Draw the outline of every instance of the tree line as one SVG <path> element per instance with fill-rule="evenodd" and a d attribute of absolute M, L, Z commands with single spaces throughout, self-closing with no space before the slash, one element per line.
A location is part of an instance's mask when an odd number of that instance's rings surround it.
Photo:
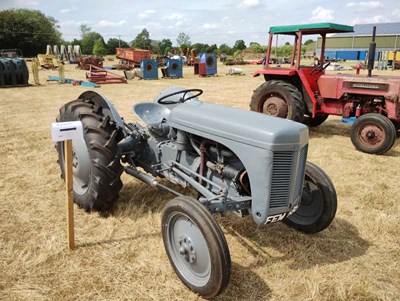
<path fill-rule="evenodd" d="M 150 33 L 144 28 L 132 41 L 128 42 L 118 38 L 109 38 L 106 43 L 101 34 L 92 30 L 88 25 L 84 24 L 80 26 L 80 39 L 75 39 L 70 42 L 63 40 L 61 32 L 59 30 L 58 21 L 51 16 L 47 16 L 38 10 L 20 9 L 9 9 L 0 11 L 0 34 L 1 48 L 17 48 L 22 50 L 25 56 L 35 56 L 40 53 L 44 53 L 47 45 L 59 45 L 63 44 L 80 45 L 83 54 L 92 54 L 101 56 L 115 54 L 115 48 L 120 47 L 124 48 L 128 47 L 144 49 L 150 50 L 153 54 L 166 55 L 175 52 L 179 54 L 182 51 L 194 49 L 198 52 L 204 52 L 220 54 L 222 53 L 235 56 L 241 53 L 246 49 L 250 49 L 256 53 L 265 53 L 265 47 L 255 42 L 251 42 L 248 47 L 242 39 L 236 41 L 232 47 L 224 43 L 218 46 L 216 44 L 196 43 L 192 43 L 189 35 L 183 32 L 179 33 L 176 39 L 176 46 L 173 46 L 173 42 L 169 39 L 156 40 L 150 39 Z M 276 53 L 279 57 L 286 56 L 290 56 L 292 51 L 292 45 L 288 44 L 272 49 L 272 54 Z"/>

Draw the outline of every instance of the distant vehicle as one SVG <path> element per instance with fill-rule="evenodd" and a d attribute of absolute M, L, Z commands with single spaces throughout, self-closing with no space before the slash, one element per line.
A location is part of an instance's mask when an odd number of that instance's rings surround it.
<path fill-rule="evenodd" d="M 23 55 L 21 50 L 19 49 L 1 49 L 0 52 L 0 57 L 7 58 L 23 58 Z"/>

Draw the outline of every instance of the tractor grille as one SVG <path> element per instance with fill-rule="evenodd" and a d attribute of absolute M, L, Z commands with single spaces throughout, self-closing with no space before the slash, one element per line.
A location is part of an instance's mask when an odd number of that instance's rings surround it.
<path fill-rule="evenodd" d="M 295 200 L 301 193 L 303 184 L 307 151 L 307 145 L 297 152 L 287 151 L 278 151 L 273 153 L 273 165 L 271 185 L 270 196 L 270 201 L 269 208 L 288 207 L 289 202 Z M 291 192 L 293 193 L 293 197 L 291 199 Z M 295 185 L 291 185 L 292 182 Z"/>
<path fill-rule="evenodd" d="M 270 208 L 285 207 L 287 206 L 290 194 L 290 189 L 292 165 L 294 156 L 294 152 L 288 152 L 284 151 L 282 152 L 274 152 L 273 159 L 273 166 L 271 186 L 270 199 Z"/>

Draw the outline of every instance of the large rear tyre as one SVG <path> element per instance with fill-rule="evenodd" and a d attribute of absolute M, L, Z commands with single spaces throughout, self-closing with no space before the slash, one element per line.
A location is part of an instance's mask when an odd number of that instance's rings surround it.
<path fill-rule="evenodd" d="M 73 193 L 75 203 L 86 211 L 96 210 L 97 211 L 106 212 L 110 210 L 117 199 L 122 186 L 120 176 L 123 171 L 123 167 L 121 166 L 117 143 L 121 139 L 121 135 L 117 129 L 114 123 L 110 122 L 110 117 L 103 114 L 103 109 L 88 101 L 82 100 L 76 100 L 66 104 L 60 109 L 60 113 L 57 118 L 57 122 L 75 121 L 81 121 L 83 128 L 83 138 L 73 140 Z M 56 147 L 58 154 L 58 160 L 61 170 L 61 177 L 65 179 L 64 162 L 64 142 L 57 142 Z"/>
<path fill-rule="evenodd" d="M 330 179 L 322 169 L 312 163 L 307 162 L 302 197 L 299 207 L 294 213 L 284 220 L 285 223 L 291 227 L 299 231 L 310 234 L 322 231 L 330 225 L 335 216 L 337 208 L 337 195 L 333 184 Z"/>
<path fill-rule="evenodd" d="M 305 108 L 305 104 L 302 98 L 302 96 L 298 89 L 293 85 L 284 81 L 276 80 L 270 80 L 259 86 L 253 93 L 250 104 L 250 110 L 274 116 L 293 120 L 298 122 L 302 122 L 304 118 Z"/>
<path fill-rule="evenodd" d="M 175 271 L 181 280 L 188 288 L 206 298 L 211 298 L 217 296 L 225 289 L 229 282 L 231 262 L 229 250 L 223 232 L 209 211 L 200 203 L 197 200 L 182 196 L 179 196 L 170 201 L 165 207 L 162 218 L 162 234 L 165 248 L 170 261 Z"/>
<path fill-rule="evenodd" d="M 370 113 L 361 116 L 354 122 L 351 128 L 351 140 L 356 149 L 369 154 L 382 154 L 391 149 L 395 142 L 397 132 L 393 123 L 387 117 L 377 113 Z"/>

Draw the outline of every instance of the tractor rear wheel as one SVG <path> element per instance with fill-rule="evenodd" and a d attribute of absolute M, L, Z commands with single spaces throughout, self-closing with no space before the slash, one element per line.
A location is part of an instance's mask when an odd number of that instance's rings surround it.
<path fill-rule="evenodd" d="M 180 196 L 171 200 L 164 209 L 162 220 L 162 233 L 164 245 L 171 264 L 179 277 L 186 286 L 203 297 L 206 298 L 212 298 L 220 294 L 225 289 L 228 284 L 230 276 L 231 260 L 228 246 L 223 233 L 221 229 L 207 208 L 198 201 L 184 196 Z"/>
<path fill-rule="evenodd" d="M 351 128 L 351 140 L 356 149 L 369 154 L 382 154 L 391 149 L 394 144 L 397 134 L 394 124 L 387 117 L 377 113 L 370 113 L 361 116 L 354 122 Z"/>
<path fill-rule="evenodd" d="M 83 138 L 73 140 L 73 194 L 75 203 L 86 211 L 97 210 L 95 211 L 106 212 L 110 210 L 117 199 L 122 186 L 120 176 L 123 170 L 120 160 L 117 143 L 122 138 L 114 123 L 110 122 L 110 117 L 103 114 L 102 107 L 97 106 L 87 101 L 79 99 L 68 103 L 61 108 L 59 116 L 57 118 L 57 122 L 75 121 L 81 121 L 83 128 Z M 64 159 L 64 142 L 57 142 L 56 147 L 58 154 L 58 160 L 61 170 L 61 177 L 65 180 Z"/>
<path fill-rule="evenodd" d="M 335 216 L 337 208 L 337 195 L 333 183 L 323 170 L 314 164 L 307 162 L 306 166 L 305 177 L 302 196 L 298 209 L 294 213 L 284 220 L 287 225 L 299 231 L 310 234 L 320 232 L 329 226 L 333 220 Z"/>
<path fill-rule="evenodd" d="M 278 80 L 270 80 L 259 86 L 253 93 L 250 104 L 250 110 L 274 116 L 293 120 L 298 122 L 302 122 L 304 118 L 305 108 L 305 104 L 302 98 L 302 96 L 298 89 L 293 85 L 284 81 Z"/>
<path fill-rule="evenodd" d="M 305 117 L 303 123 L 308 126 L 311 127 L 316 127 L 320 125 L 324 122 L 326 121 L 326 119 L 330 116 L 327 114 L 318 114 L 320 115 L 316 115 L 314 118 L 310 117 Z"/>

